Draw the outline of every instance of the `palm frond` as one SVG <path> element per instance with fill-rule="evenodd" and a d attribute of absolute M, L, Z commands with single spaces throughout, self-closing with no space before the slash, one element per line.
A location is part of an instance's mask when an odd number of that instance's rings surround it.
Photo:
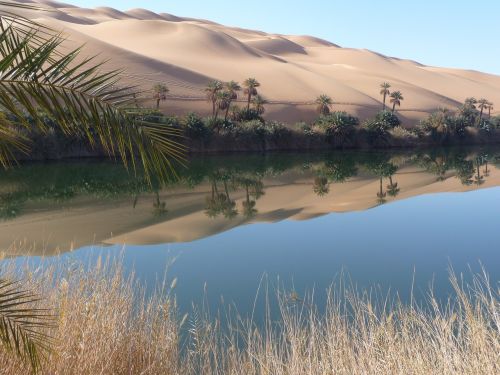
<path fill-rule="evenodd" d="M 39 300 L 37 296 L 29 290 L 24 289 L 19 281 L 11 281 L 4 279 L 0 279 L 0 342 L 7 350 L 15 352 L 21 359 L 29 364 L 35 374 L 40 368 L 42 363 L 51 348 L 52 338 L 46 333 L 52 327 L 53 321 L 53 317 L 48 310 L 36 308 L 35 305 Z"/>
<path fill-rule="evenodd" d="M 40 110 L 49 115 L 64 134 L 71 136 L 80 135 L 92 146 L 100 145 L 111 156 L 118 155 L 126 166 L 131 165 L 136 170 L 136 159 L 140 160 L 147 177 L 155 176 L 163 180 L 175 173 L 174 166 L 175 161 L 182 162 L 185 149 L 180 140 L 181 134 L 179 129 L 146 121 L 144 116 L 132 109 L 137 93 L 134 87 L 119 86 L 121 70 L 102 72 L 102 63 L 94 63 L 95 57 L 80 58 L 81 47 L 65 54 L 57 53 L 64 41 L 59 35 L 47 37 L 42 44 L 36 30 L 19 33 L 17 28 L 8 23 L 0 22 L 0 109 L 14 116 L 17 120 L 20 126 L 29 127 L 35 126 L 42 130 L 46 130 L 39 116 Z M 9 152 L 0 153 L 0 163 L 6 165 Z M 27 116 L 32 117 L 36 122 L 27 122 Z M 15 142 L 9 142 L 13 147 L 20 149 Z"/>

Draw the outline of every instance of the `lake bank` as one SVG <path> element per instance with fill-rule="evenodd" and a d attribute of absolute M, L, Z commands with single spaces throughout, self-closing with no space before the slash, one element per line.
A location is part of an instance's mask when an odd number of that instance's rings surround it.
<path fill-rule="evenodd" d="M 237 153 L 308 152 L 324 152 L 340 150 L 376 151 L 385 150 L 389 151 L 408 150 L 423 150 L 434 147 L 453 147 L 492 146 L 500 144 L 500 130 L 483 131 L 476 129 L 468 129 L 466 134 L 460 137 L 452 136 L 441 139 L 429 135 L 420 137 L 415 136 L 405 130 L 388 132 L 379 140 L 374 143 L 369 141 L 370 134 L 360 128 L 353 138 L 344 144 L 340 144 L 327 135 L 301 130 L 286 128 L 276 134 L 235 132 L 227 132 L 213 133 L 208 137 L 199 138 L 185 135 L 182 143 L 186 149 L 186 155 L 204 155 Z M 102 158 L 109 158 L 108 154 L 100 147 L 90 148 L 86 143 L 76 139 L 71 140 L 51 134 L 32 139 L 32 147 L 28 155 L 15 155 L 19 161 L 41 161 Z"/>

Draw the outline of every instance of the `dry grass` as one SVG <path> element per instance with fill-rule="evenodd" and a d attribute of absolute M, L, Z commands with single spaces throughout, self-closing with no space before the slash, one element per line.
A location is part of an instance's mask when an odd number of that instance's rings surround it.
<path fill-rule="evenodd" d="M 56 308 L 59 315 L 57 328 L 52 331 L 57 343 L 43 369 L 46 374 L 277 374 L 500 374 L 500 308 L 498 291 L 490 287 L 486 276 L 476 277 L 471 284 L 464 286 L 454 277 L 450 279 L 456 294 L 443 308 L 430 296 L 426 308 L 414 304 L 406 305 L 341 288 L 331 289 L 326 315 L 319 315 L 310 304 L 293 299 L 280 298 L 281 320 L 277 325 L 268 321 L 263 328 L 235 317 L 222 329 L 220 320 L 194 313 L 187 319 L 177 320 L 175 301 L 172 295 L 172 285 L 163 286 L 148 299 L 143 289 L 132 277 L 124 278 L 120 263 L 99 264 L 90 270 L 76 269 L 62 276 L 51 269 L 31 273 L 26 277 L 47 296 L 45 304 Z M 0 350 L 0 374 L 25 374 L 27 370 L 9 354 Z M 184 343 L 181 332 L 187 337 Z"/>

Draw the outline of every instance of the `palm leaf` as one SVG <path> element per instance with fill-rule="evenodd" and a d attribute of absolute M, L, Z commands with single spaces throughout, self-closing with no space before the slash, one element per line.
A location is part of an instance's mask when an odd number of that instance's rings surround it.
<path fill-rule="evenodd" d="M 47 355 L 52 343 L 51 337 L 46 332 L 53 326 L 53 316 L 49 314 L 48 310 L 36 308 L 35 304 L 40 300 L 34 293 L 21 287 L 20 282 L 0 279 L 0 342 L 7 350 L 15 352 L 18 357 L 29 364 L 35 373 L 40 370 L 41 364 Z"/>
<path fill-rule="evenodd" d="M 136 159 L 140 160 L 147 179 L 154 175 L 163 180 L 175 173 L 174 162 L 182 162 L 185 150 L 180 141 L 181 135 L 179 130 L 167 125 L 154 124 L 144 120 L 145 116 L 136 110 L 130 110 L 138 94 L 133 87 L 125 87 L 119 86 L 121 70 L 103 72 L 101 63 L 94 63 L 94 57 L 84 59 L 80 57 L 81 47 L 63 55 L 58 52 L 65 39 L 57 35 L 44 38 L 42 44 L 36 31 L 32 29 L 22 32 L 10 23 L 0 22 L 0 109 L 14 116 L 19 126 L 29 128 L 36 127 L 45 132 L 45 125 L 39 116 L 40 110 L 52 118 L 62 132 L 68 136 L 82 136 L 93 148 L 99 145 L 111 156 L 118 155 L 126 166 L 131 165 L 136 170 Z M 0 163 L 6 165 L 12 156 L 12 152 L 6 150 L 0 153 Z M 14 148 L 25 152 L 26 142 L 3 142 Z M 33 117 L 35 123 L 27 121 L 27 116 Z"/>

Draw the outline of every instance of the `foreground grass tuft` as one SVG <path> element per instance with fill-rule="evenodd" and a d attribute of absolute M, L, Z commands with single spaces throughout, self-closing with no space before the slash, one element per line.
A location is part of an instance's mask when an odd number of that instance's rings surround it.
<path fill-rule="evenodd" d="M 27 274 L 28 281 L 47 296 L 42 305 L 56 309 L 59 319 L 52 333 L 55 345 L 41 372 L 47 374 L 346 374 L 500 374 L 500 308 L 498 291 L 492 288 L 486 276 L 477 277 L 468 285 L 464 285 L 452 275 L 450 279 L 456 293 L 446 305 L 438 304 L 431 294 L 425 307 L 373 298 L 368 294 L 340 288 L 332 289 L 325 314 L 318 314 L 314 306 L 297 298 L 280 298 L 281 321 L 277 324 L 267 323 L 260 327 L 236 317 L 222 327 L 222 322 L 195 311 L 188 318 L 178 319 L 172 290 L 176 285 L 162 285 L 149 298 L 134 276 L 124 277 L 120 263 L 98 263 L 91 270 L 73 269 L 62 274 L 51 268 Z M 27 368 L 10 353 L 0 350 L 0 374 L 26 374 Z"/>

